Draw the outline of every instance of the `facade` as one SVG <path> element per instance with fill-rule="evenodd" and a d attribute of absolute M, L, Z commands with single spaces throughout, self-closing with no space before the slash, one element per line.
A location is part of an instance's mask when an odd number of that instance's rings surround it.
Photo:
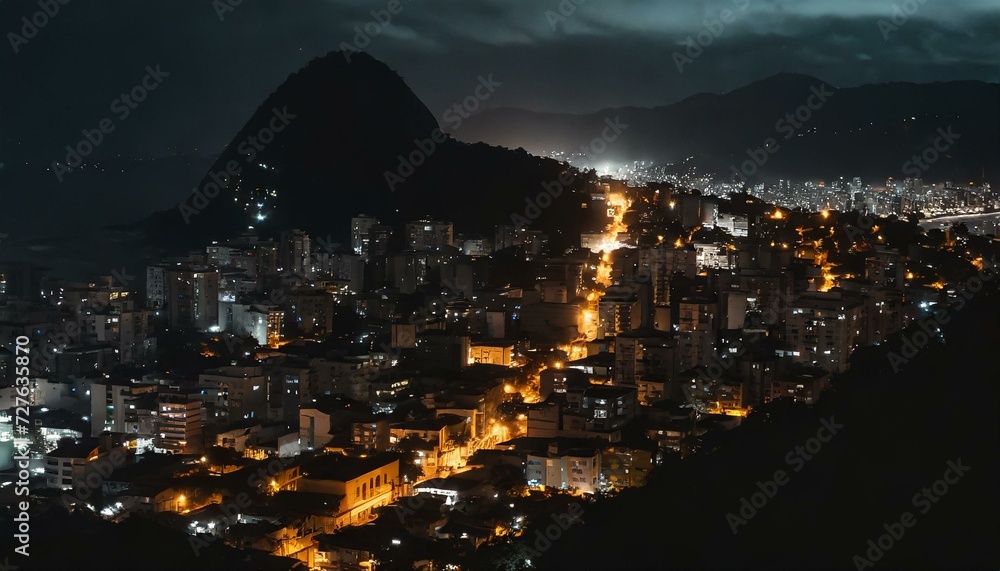
<path fill-rule="evenodd" d="M 587 494 L 593 494 L 599 490 L 601 474 L 601 452 L 597 450 L 588 450 L 578 449 L 560 453 L 552 451 L 544 455 L 528 454 L 525 461 L 525 477 L 529 487 L 539 486 L 556 488 L 562 490 L 571 489 Z"/>
<path fill-rule="evenodd" d="M 299 443 L 302 450 L 317 450 L 322 448 L 330 440 L 331 414 L 317 408 L 309 407 L 302 407 L 299 413 Z"/>
<path fill-rule="evenodd" d="M 707 363 L 712 350 L 712 345 L 717 326 L 717 304 L 711 300 L 703 299 L 686 298 L 679 303 L 678 324 L 678 330 L 681 334 L 681 354 L 679 368 L 685 370 Z"/>
<path fill-rule="evenodd" d="M 748 237 L 749 226 L 748 217 L 741 215 L 719 213 L 716 226 L 726 231 L 735 237 Z"/>
<path fill-rule="evenodd" d="M 310 237 L 302 230 L 294 229 L 282 232 L 279 247 L 279 265 L 277 272 L 283 274 L 290 274 L 307 278 L 312 278 L 312 269 Z"/>
<path fill-rule="evenodd" d="M 697 271 L 700 272 L 711 270 L 724 269 L 729 269 L 732 265 L 730 258 L 729 251 L 726 244 L 694 242 L 693 244 L 696 254 Z"/>
<path fill-rule="evenodd" d="M 635 417 L 637 410 L 637 388 L 621 386 L 570 386 L 564 394 L 553 392 L 556 397 L 530 407 L 527 416 L 527 436 L 547 438 L 562 436 L 585 438 L 599 438 L 613 442 L 621 440 L 621 429 Z"/>
<path fill-rule="evenodd" d="M 131 398 L 131 388 L 127 385 L 94 382 L 90 384 L 90 404 L 91 436 L 99 436 L 103 431 L 120 432 L 126 432 L 126 417 L 128 410 L 128 402 Z"/>
<path fill-rule="evenodd" d="M 55 489 L 68 490 L 78 487 L 82 487 L 87 473 L 86 466 L 88 461 L 98 456 L 98 446 L 97 439 L 91 438 L 83 438 L 63 444 L 45 455 L 45 477 L 46 487 Z"/>
<path fill-rule="evenodd" d="M 367 260 L 371 253 L 371 229 L 379 224 L 379 219 L 362 214 L 351 219 L 351 247 L 355 255 L 358 255 Z"/>
<path fill-rule="evenodd" d="M 390 248 L 390 241 L 393 234 L 393 230 L 391 226 L 378 224 L 373 226 L 369 230 L 369 259 L 383 257 L 389 254 Z"/>
<path fill-rule="evenodd" d="M 164 302 L 170 328 L 206 330 L 219 324 L 219 272 L 213 268 L 189 266 L 187 267 L 170 267 L 166 272 L 166 298 Z"/>
<path fill-rule="evenodd" d="M 613 335 L 638 328 L 641 323 L 641 303 L 636 292 L 632 288 L 620 286 L 613 286 L 608 288 L 598 302 L 598 323 L 606 335 Z"/>
<path fill-rule="evenodd" d="M 406 438 L 417 438 L 430 443 L 443 449 L 447 447 L 450 441 L 464 434 L 466 430 L 467 418 L 452 414 L 444 414 L 435 418 L 426 420 L 402 422 L 391 425 L 390 430 L 390 443 L 397 443 Z"/>
<path fill-rule="evenodd" d="M 419 251 L 434 251 L 446 246 L 454 246 L 453 224 L 449 222 L 444 222 L 432 220 L 417 220 L 406 224 L 405 229 L 407 249 Z"/>
<path fill-rule="evenodd" d="M 876 248 L 875 255 L 868 257 L 865 261 L 865 279 L 876 287 L 899 290 L 904 290 L 904 265 L 898 252 L 884 248 Z"/>
<path fill-rule="evenodd" d="M 790 398 L 796 402 L 802 402 L 809 405 L 814 404 L 818 401 L 822 392 L 830 386 L 830 373 L 823 369 L 806 367 L 802 367 L 789 372 L 781 376 L 772 383 L 769 396 L 770 400 L 781 398 Z"/>
<path fill-rule="evenodd" d="M 838 292 L 809 292 L 799 296 L 786 310 L 786 325 L 787 341 L 792 348 L 792 362 L 807 364 L 825 369 L 832 372 L 842 372 L 848 368 L 848 358 L 858 342 L 864 327 L 864 306 L 858 301 L 845 298 Z"/>
<path fill-rule="evenodd" d="M 388 504 L 396 497 L 396 486 L 401 483 L 399 455 L 391 454 L 380 454 L 363 458 L 358 458 L 335 455 L 318 456 L 311 462 L 303 466 L 303 476 L 298 483 L 298 491 L 331 494 L 344 497 L 339 510 L 338 519 L 344 517 L 353 525 L 369 521 L 375 517 L 374 509 Z"/>
<path fill-rule="evenodd" d="M 232 320 L 233 324 L 231 332 L 241 337 L 251 337 L 256 340 L 259 345 L 277 346 L 284 337 L 283 332 L 285 316 L 285 312 L 279 305 L 263 304 L 237 303 L 232 306 L 233 312 Z"/>
<path fill-rule="evenodd" d="M 389 421 L 385 419 L 378 420 L 358 422 L 352 423 L 352 443 L 356 446 L 368 451 L 388 451 L 390 444 L 390 428 Z"/>
<path fill-rule="evenodd" d="M 510 366 L 513 348 L 513 344 L 503 343 L 473 343 L 470 348 L 469 364 L 495 364 L 505 366 Z"/>
<path fill-rule="evenodd" d="M 157 443 L 158 447 L 169 453 L 199 453 L 203 449 L 201 402 L 181 395 L 161 394 L 159 398 L 159 422 Z"/>
<path fill-rule="evenodd" d="M 615 339 L 614 364 L 613 374 L 615 385 L 636 385 L 644 381 L 654 381 L 662 383 L 672 382 L 678 373 L 680 360 L 680 351 L 676 340 L 672 334 L 650 329 L 639 329 L 619 334 Z"/>
<path fill-rule="evenodd" d="M 199 376 L 199 385 L 218 388 L 218 400 L 215 408 L 221 413 L 220 418 L 211 420 L 215 422 L 229 423 L 247 419 L 259 419 L 266 418 L 266 379 L 260 367 L 248 367 L 226 366 L 215 369 L 207 370 Z"/>

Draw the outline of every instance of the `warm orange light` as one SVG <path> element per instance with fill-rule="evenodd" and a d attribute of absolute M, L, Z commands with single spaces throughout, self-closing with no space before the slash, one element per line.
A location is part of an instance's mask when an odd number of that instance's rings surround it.
<path fill-rule="evenodd" d="M 778 210 L 776 210 L 772 216 L 773 219 L 779 220 L 783 218 L 784 216 L 782 211 Z"/>
<path fill-rule="evenodd" d="M 821 214 L 824 219 L 825 219 L 829 217 L 829 211 L 825 209 L 821 211 Z"/>

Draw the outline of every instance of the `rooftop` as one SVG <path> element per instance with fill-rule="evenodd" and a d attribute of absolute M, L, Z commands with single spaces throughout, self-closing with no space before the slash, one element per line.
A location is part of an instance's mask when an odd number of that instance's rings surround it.
<path fill-rule="evenodd" d="M 98 447 L 98 438 L 85 437 L 81 438 L 61 444 L 54 450 L 46 454 L 47 457 L 62 458 L 87 459 Z"/>
<path fill-rule="evenodd" d="M 400 456 L 394 453 L 384 453 L 365 457 L 351 457 L 340 455 L 320 455 L 303 465 L 303 476 L 312 479 L 342 481 L 348 481 L 399 460 Z"/>
<path fill-rule="evenodd" d="M 438 431 L 448 426 L 451 426 L 465 422 L 466 418 L 453 414 L 444 414 L 434 418 L 402 422 L 391 425 L 391 428 L 405 430 L 429 430 Z"/>
<path fill-rule="evenodd" d="M 586 397 L 595 398 L 619 398 L 636 393 L 636 389 L 631 387 L 605 386 L 592 386 L 584 392 Z"/>
<path fill-rule="evenodd" d="M 461 492 L 471 490 L 481 483 L 474 480 L 465 479 L 457 477 L 450 477 L 448 478 L 432 478 L 414 486 L 414 490 L 429 489 L 440 489 Z"/>

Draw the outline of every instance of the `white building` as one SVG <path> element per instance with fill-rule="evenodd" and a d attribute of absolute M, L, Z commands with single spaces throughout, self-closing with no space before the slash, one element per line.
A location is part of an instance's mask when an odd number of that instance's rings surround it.
<path fill-rule="evenodd" d="M 83 487 L 88 459 L 97 457 L 98 453 L 97 439 L 91 438 L 82 438 L 62 445 L 45 455 L 45 473 L 46 487 L 64 490 L 71 490 L 74 486 Z"/>
<path fill-rule="evenodd" d="M 730 214 L 720 213 L 718 219 L 716 226 L 726 231 L 735 237 L 747 237 L 749 232 L 749 222 L 746 216 Z"/>
<path fill-rule="evenodd" d="M 562 489 L 576 488 L 583 493 L 593 494 L 598 490 L 601 472 L 601 455 L 599 450 L 570 450 L 561 454 L 554 451 L 555 446 L 551 446 L 548 454 L 544 455 L 527 454 L 525 477 L 529 486 L 541 486 Z"/>
<path fill-rule="evenodd" d="M 731 269 L 728 248 L 726 244 L 716 243 L 692 242 L 696 252 L 696 259 L 697 271 L 701 272 L 714 269 Z"/>

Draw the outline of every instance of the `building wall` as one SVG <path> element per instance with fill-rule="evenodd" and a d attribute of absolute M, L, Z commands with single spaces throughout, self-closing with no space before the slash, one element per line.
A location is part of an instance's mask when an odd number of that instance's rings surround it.
<path fill-rule="evenodd" d="M 512 345 L 503 346 L 481 345 L 472 345 L 470 349 L 470 363 L 494 364 L 506 366 L 510 366 L 513 347 Z"/>
<path fill-rule="evenodd" d="M 842 372 L 848 368 L 848 359 L 864 328 L 863 306 L 825 304 L 821 305 L 797 302 L 790 307 L 786 314 L 787 341 L 799 355 L 793 355 L 793 362 L 809 363 L 832 372 Z"/>
<path fill-rule="evenodd" d="M 341 507 L 342 513 L 350 514 L 350 523 L 363 523 L 369 519 L 372 508 L 386 505 L 392 501 L 394 494 L 394 486 L 400 482 L 399 460 L 392 460 L 391 462 L 347 481 L 314 479 L 307 476 L 298 481 L 298 487 L 300 491 L 334 494 L 346 496 Z"/>
<path fill-rule="evenodd" d="M 593 494 L 598 490 L 601 472 L 600 453 L 596 452 L 593 456 L 547 455 L 540 455 L 528 454 L 526 458 L 526 466 L 525 477 L 529 486 L 538 485 L 560 489 L 576 488 L 585 493 Z"/>
<path fill-rule="evenodd" d="M 303 450 L 314 450 L 322 448 L 331 438 L 329 434 L 331 425 L 330 419 L 330 415 L 314 408 L 304 408 L 300 410 L 299 431 L 299 435 L 300 445 Z"/>

